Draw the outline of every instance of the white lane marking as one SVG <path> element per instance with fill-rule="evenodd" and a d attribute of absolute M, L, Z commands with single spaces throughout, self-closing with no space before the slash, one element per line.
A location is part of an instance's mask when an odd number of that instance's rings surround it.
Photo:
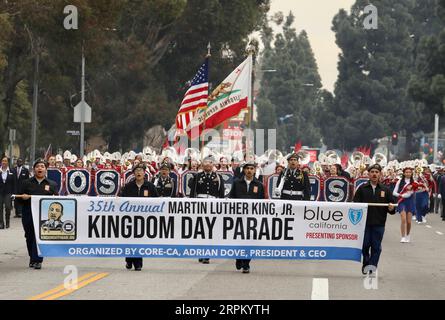
<path fill-rule="evenodd" d="M 430 225 L 426 225 L 427 228 L 432 228 L 432 226 Z"/>
<path fill-rule="evenodd" d="M 329 283 L 327 278 L 313 278 L 312 290 L 311 299 L 314 300 L 329 300 Z"/>
<path fill-rule="evenodd" d="M 443 233 L 439 231 L 436 231 L 436 234 L 441 235 L 443 235 Z"/>

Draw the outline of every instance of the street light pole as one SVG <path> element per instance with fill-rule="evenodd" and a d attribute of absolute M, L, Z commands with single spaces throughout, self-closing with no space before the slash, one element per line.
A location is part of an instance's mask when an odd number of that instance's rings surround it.
<path fill-rule="evenodd" d="M 37 119 L 38 97 L 38 93 L 39 87 L 38 83 L 39 73 L 39 54 L 38 49 L 35 52 L 35 65 L 33 85 L 33 93 L 32 116 L 31 140 L 30 161 L 31 165 L 35 162 L 36 147 L 36 135 Z"/>

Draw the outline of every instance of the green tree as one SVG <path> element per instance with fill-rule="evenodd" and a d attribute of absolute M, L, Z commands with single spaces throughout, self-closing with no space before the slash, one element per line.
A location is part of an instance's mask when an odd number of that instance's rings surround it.
<path fill-rule="evenodd" d="M 418 39 L 424 34 L 433 32 L 436 24 L 433 18 L 426 19 L 432 1 L 400 0 L 382 0 L 372 2 L 378 9 L 378 29 L 364 29 L 363 22 L 366 16 L 363 10 L 370 2 L 365 0 L 359 0 L 352 6 L 350 15 L 343 9 L 334 17 L 332 30 L 336 33 L 336 41 L 341 50 L 339 66 L 339 76 L 335 87 L 334 98 L 330 103 L 325 104 L 322 121 L 331 124 L 322 127 L 324 142 L 331 148 L 338 148 L 349 150 L 361 145 L 370 145 L 373 139 L 389 135 L 394 131 L 404 131 L 407 137 L 407 151 L 412 151 L 412 134 L 417 131 L 429 116 L 421 104 L 415 102 L 408 93 L 409 80 L 414 71 Z"/>
<path fill-rule="evenodd" d="M 271 36 L 270 26 L 264 26 L 262 35 L 265 49 L 260 65 L 266 69 L 277 69 L 275 73 L 266 73 L 262 76 L 261 87 L 257 103 L 258 107 L 258 122 L 257 127 L 265 129 L 277 129 L 278 136 L 277 147 L 287 151 L 296 141 L 301 140 L 305 145 L 320 146 L 320 137 L 317 110 L 321 81 L 313 53 L 306 32 L 302 31 L 299 35 L 292 26 L 295 17 L 290 13 L 287 17 L 283 26 L 283 31 L 274 37 Z"/>

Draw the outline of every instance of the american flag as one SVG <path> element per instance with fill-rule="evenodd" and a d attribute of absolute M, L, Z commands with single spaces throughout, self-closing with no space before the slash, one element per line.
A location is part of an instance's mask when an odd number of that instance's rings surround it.
<path fill-rule="evenodd" d="M 176 126 L 177 130 L 185 130 L 190 122 L 194 117 L 198 109 L 207 107 L 208 93 L 208 59 L 206 59 L 203 65 L 202 64 L 195 76 L 191 81 L 190 87 L 187 91 L 181 103 L 180 108 L 176 117 Z"/>

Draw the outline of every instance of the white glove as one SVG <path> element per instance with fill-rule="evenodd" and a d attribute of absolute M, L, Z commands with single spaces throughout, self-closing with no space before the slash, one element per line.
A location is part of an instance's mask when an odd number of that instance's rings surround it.
<path fill-rule="evenodd" d="M 441 194 L 438 194 L 437 198 L 438 196 L 438 200 L 439 199 L 443 198 L 441 196 Z"/>
<path fill-rule="evenodd" d="M 402 198 L 406 198 L 405 199 L 410 197 L 412 194 L 412 192 L 408 192 L 410 193 L 406 193 L 402 195 L 401 194 Z"/>

